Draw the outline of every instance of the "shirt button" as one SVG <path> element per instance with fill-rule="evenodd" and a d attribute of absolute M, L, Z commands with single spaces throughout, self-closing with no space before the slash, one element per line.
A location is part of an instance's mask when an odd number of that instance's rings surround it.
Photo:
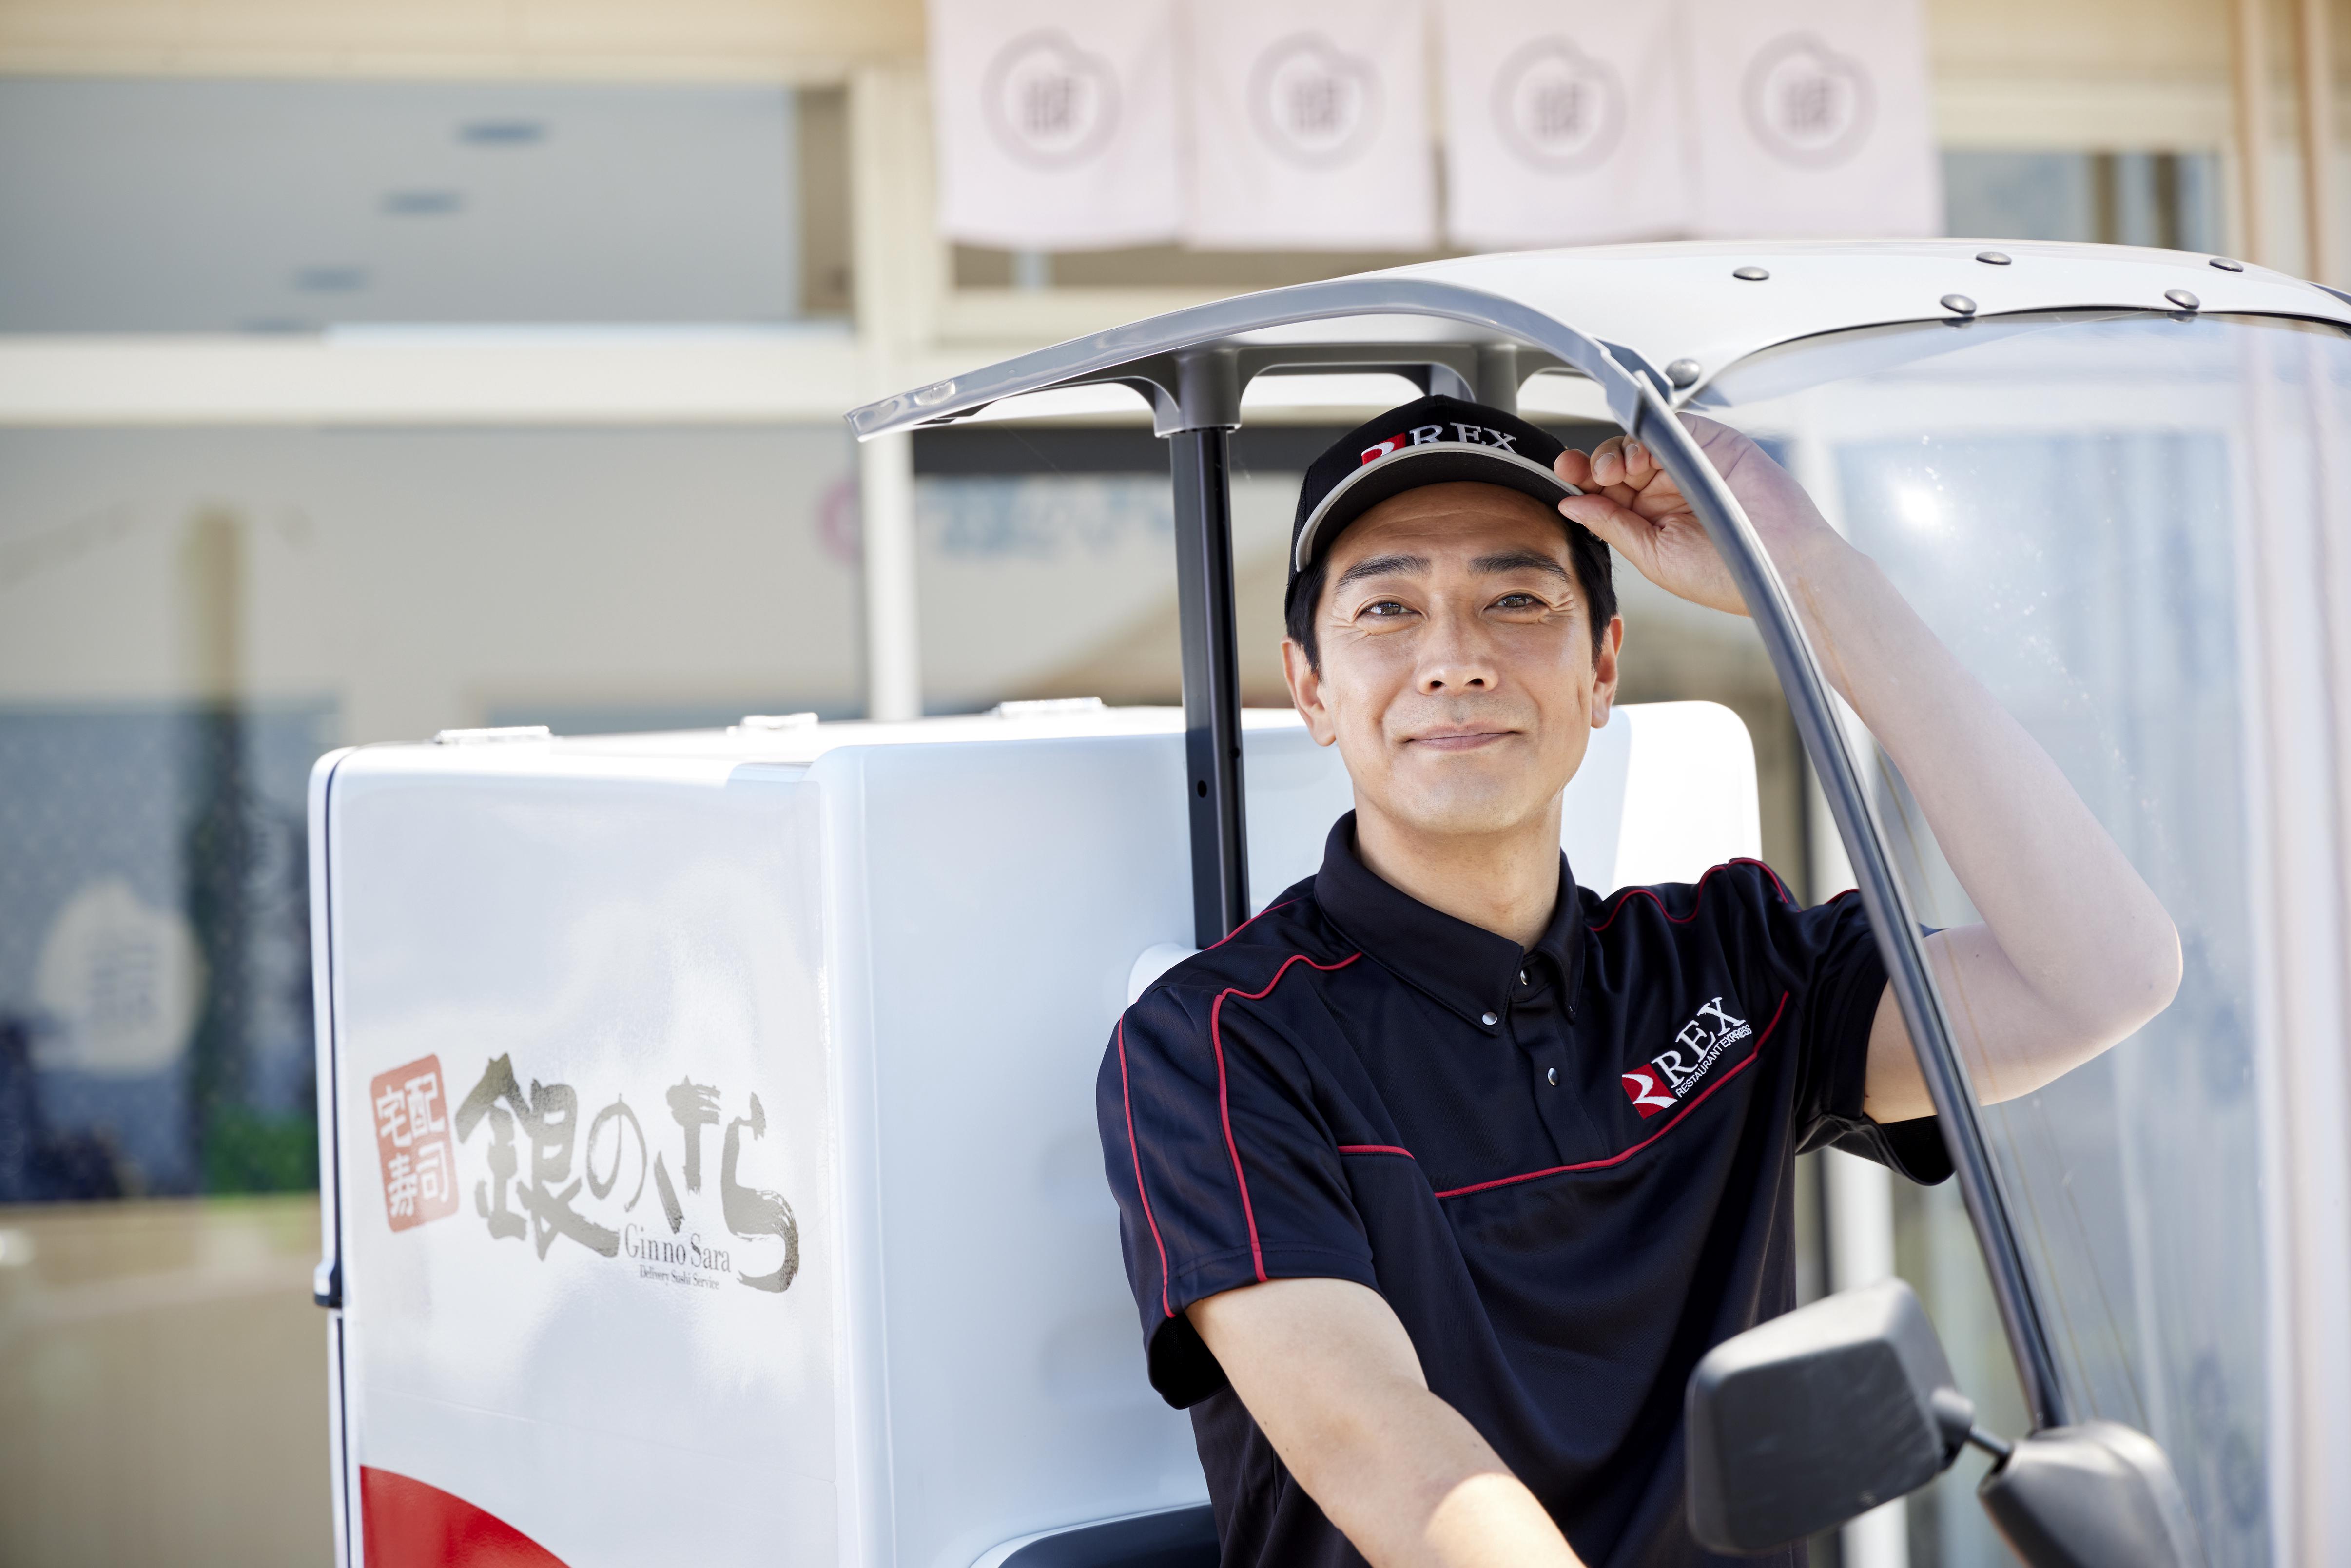
<path fill-rule="evenodd" d="M 1555 1067 L 1547 1071 L 1547 1082 L 1555 1087 L 1559 1081 L 1559 1076 Z"/>
<path fill-rule="evenodd" d="M 1520 986 L 1526 986 L 1529 982 L 1526 971 L 1522 969 L 1518 973 L 1518 981 Z"/>
<path fill-rule="evenodd" d="M 1489 1011 L 1481 1015 L 1481 1022 L 1488 1027 L 1492 1027 L 1498 1023 L 1498 1015 L 1493 1012 Z"/>

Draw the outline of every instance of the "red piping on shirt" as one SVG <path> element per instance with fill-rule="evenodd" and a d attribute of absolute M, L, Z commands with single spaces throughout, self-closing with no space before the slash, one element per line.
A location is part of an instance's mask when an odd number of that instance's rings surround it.
<path fill-rule="evenodd" d="M 1581 1164 L 1562 1166 L 1437 1192 L 1433 1196 L 1441 1199 L 1523 1182 L 1544 1176 L 1610 1167 L 1619 1164 L 1654 1144 L 1696 1109 L 1700 1103 L 1757 1060 L 1761 1049 L 1782 1015 L 1790 994 L 1784 993 L 1773 1015 L 1757 1041 L 1754 1051 L 1705 1089 L 1652 1136 L 1614 1156 Z M 1408 1150 L 1383 1145 L 1341 1145 L 1338 1152 L 1394 1154 L 1414 1158 Z"/>
<path fill-rule="evenodd" d="M 1686 924 L 1696 919 L 1707 883 L 1719 872 L 1731 865 L 1752 865 L 1763 870 L 1784 902 L 1793 904 L 1777 875 L 1767 863 L 1750 858 L 1740 857 L 1708 869 L 1697 883 L 1692 910 L 1689 915 L 1678 917 L 1671 915 L 1656 894 L 1648 888 L 1635 888 L 1627 891 L 1604 919 L 1589 928 L 1594 934 L 1606 929 L 1635 896 L 1645 896 L 1656 904 L 1670 923 Z"/>
<path fill-rule="evenodd" d="M 1134 1135 L 1125 1055 L 1123 1045 L 1123 1020 L 1122 1016 L 1117 1026 L 1117 1044 L 1122 1077 L 1122 1096 L 1139 1197 L 1158 1253 L 1162 1270 L 1162 1301 L 1164 1315 L 1171 1319 L 1174 1315 L 1168 1294 L 1168 1267 L 1165 1247 L 1153 1215 L 1144 1186 L 1137 1144 Z"/>
<path fill-rule="evenodd" d="M 1211 1038 L 1217 1069 L 1219 1112 L 1249 1231 L 1255 1278 L 1259 1282 L 1267 1281 L 1260 1242 L 1229 1116 L 1226 1068 L 1221 1047 L 1220 1019 L 1222 1004 L 1228 997 L 1238 995 L 1249 1000 L 1260 999 L 1269 995 L 1292 965 L 1303 961 L 1315 969 L 1330 972 L 1345 967 L 1362 956 L 1360 951 L 1331 965 L 1320 964 L 1301 954 L 1295 954 L 1285 959 L 1270 980 L 1258 992 L 1241 992 L 1231 987 L 1218 993 L 1211 1007 Z"/>
<path fill-rule="evenodd" d="M 1270 905 L 1238 926 L 1225 937 L 1211 945 L 1207 950 L 1221 946 L 1234 938 L 1256 921 L 1279 910 L 1289 907 L 1297 901 L 1287 901 L 1282 904 Z"/>

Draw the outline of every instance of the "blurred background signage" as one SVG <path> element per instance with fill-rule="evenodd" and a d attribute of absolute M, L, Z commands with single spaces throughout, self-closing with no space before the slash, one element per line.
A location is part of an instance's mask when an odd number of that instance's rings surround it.
<path fill-rule="evenodd" d="M 1660 0 L 1615 7 L 1589 0 L 1157 0 L 1130 7 L 1094 7 L 1072 0 L 932 0 L 931 89 L 938 108 L 939 225 L 948 237 L 975 244 L 1091 249 L 1174 238 L 1204 249 L 1420 250 L 1437 243 L 1435 135 L 1443 128 L 1446 238 L 1467 249 L 1709 235 L 1926 235 L 1940 231 L 1941 198 L 1921 20 L 1917 0 Z"/>
<path fill-rule="evenodd" d="M 1941 232 L 1942 207 L 1919 6 L 1897 0 L 1687 0 L 1695 189 L 1694 230 L 1707 236 L 1922 235 Z"/>
<path fill-rule="evenodd" d="M 1429 150 L 1423 6 L 1410 0 L 1187 0 L 1191 185 L 1186 239 L 1197 246 L 1230 249 L 1419 249 L 1435 240 L 1435 193 Z"/>
<path fill-rule="evenodd" d="M 932 77 L 940 170 L 940 222 L 943 231 L 976 244 L 1030 248 L 1131 245 L 1172 240 L 1182 228 L 1175 4 L 1168 0 L 1105 5 L 1086 0 L 1018 0 L 1007 5 L 938 4 L 932 12 Z"/>
<path fill-rule="evenodd" d="M 1439 11 L 1437 26 L 1443 69 L 1448 232 L 1458 244 L 1478 249 L 1603 242 L 1688 233 L 1695 220 L 1686 121 L 1686 53 L 1680 8 L 1672 5 L 1621 5 L 1603 0 L 1467 0 Z"/>

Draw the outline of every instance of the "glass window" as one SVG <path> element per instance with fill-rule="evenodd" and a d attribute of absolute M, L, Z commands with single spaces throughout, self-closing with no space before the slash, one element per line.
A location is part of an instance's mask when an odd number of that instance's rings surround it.
<path fill-rule="evenodd" d="M 2324 698 L 2311 650 L 2278 640 L 2325 625 L 2327 538 L 2340 532 L 2346 498 L 2327 453 L 2351 370 L 2351 347 L 2335 329 L 2280 321 L 2084 313 L 1860 330 L 1791 346 L 1732 368 L 1707 400 L 1739 426 L 1778 440 L 1836 526 L 1878 561 L 1936 632 L 2053 757 L 2171 912 L 2183 941 L 2185 974 L 2176 1002 L 2126 1042 L 2039 1092 L 1986 1106 L 1981 1116 L 2036 1281 L 2074 1412 L 2122 1420 L 2156 1435 L 2171 1455 L 2216 1564 L 2268 1561 L 2272 1284 L 2268 1092 L 2295 1051 L 2338 1049 L 2279 1025 L 2296 972 L 2262 935 L 2278 930 L 2276 843 L 2328 868 L 2330 809 L 2279 783 L 2310 767 L 2305 742 L 2277 716 Z M 2001 1355 L 1955 1198 L 1938 1193 L 1908 1199 L 1903 1260 L 1928 1291 L 1964 1376 L 2001 1385 Z M 1873 788 L 1921 921 L 1941 927 L 1977 918 L 1896 772 L 1880 757 Z M 1925 1516 L 1948 1564 L 2001 1560 L 1971 1498 L 1972 1470 Z"/>
<path fill-rule="evenodd" d="M 2225 224 L 2220 156 L 2211 152 L 2050 151 L 1947 149 L 1942 155 L 1947 234 L 1959 236 L 2126 244 L 2207 252 L 2221 249 Z"/>
<path fill-rule="evenodd" d="M 841 95 L 771 88 L 489 83 L 15 79 L 0 88 L 0 332 L 314 331 L 333 325 L 392 322 L 770 322 L 847 310 L 846 156 Z"/>
<path fill-rule="evenodd" d="M 441 727 L 547 722 L 562 733 L 730 722 L 747 712 L 861 711 L 854 457 L 841 429 L 0 432 L 0 1202 L 310 1188 L 317 1179 L 304 791 L 311 761 L 345 740 L 423 739 Z"/>

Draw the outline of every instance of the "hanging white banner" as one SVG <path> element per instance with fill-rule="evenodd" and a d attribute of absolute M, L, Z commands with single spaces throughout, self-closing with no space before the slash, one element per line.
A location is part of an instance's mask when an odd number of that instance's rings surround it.
<path fill-rule="evenodd" d="M 1692 223 L 1682 87 L 1680 7 L 1666 0 L 1447 0 L 1441 11 L 1447 159 L 1447 232 L 1454 243 L 1474 250 L 1675 236 L 1687 232 Z"/>
<path fill-rule="evenodd" d="M 1701 234 L 1727 237 L 1932 235 L 1942 232 L 1942 199 L 1920 7 L 1917 0 L 1688 0 L 1693 121 L 1697 133 L 1698 226 Z"/>
<path fill-rule="evenodd" d="M 1191 171 L 1187 240 L 1208 248 L 1423 249 L 1434 245 L 1434 183 L 1422 0 L 1189 0 Z"/>
<path fill-rule="evenodd" d="M 1171 240 L 1181 227 L 1174 0 L 929 0 L 929 59 L 937 148 L 939 225 L 944 236 L 967 243 L 1024 250 L 1100 248 Z"/>

